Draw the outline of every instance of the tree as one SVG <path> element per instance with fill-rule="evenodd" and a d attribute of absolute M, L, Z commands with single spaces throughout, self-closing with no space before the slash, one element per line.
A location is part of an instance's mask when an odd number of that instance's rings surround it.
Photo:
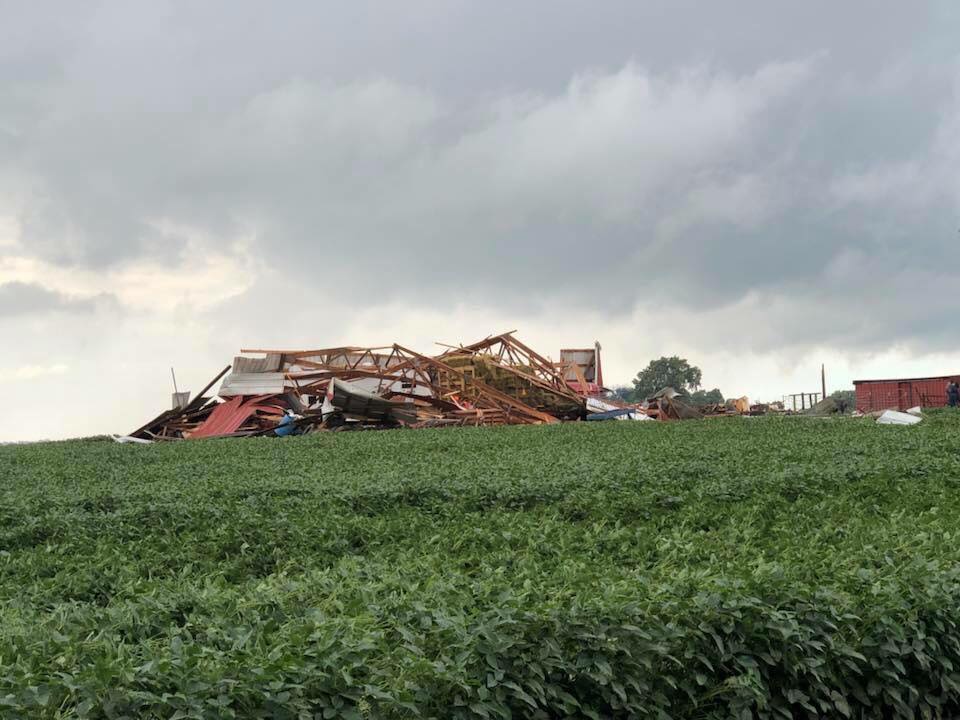
<path fill-rule="evenodd" d="M 852 413 L 855 409 L 856 405 L 856 392 L 853 390 L 838 390 L 830 395 L 829 399 L 833 400 L 838 412 L 842 414 Z"/>
<path fill-rule="evenodd" d="M 689 364 L 688 360 L 675 356 L 652 360 L 647 367 L 639 372 L 633 382 L 635 394 L 638 399 L 646 399 L 665 387 L 671 387 L 682 393 L 692 393 L 698 389 L 700 385 L 702 374 L 700 369 Z"/>
<path fill-rule="evenodd" d="M 717 387 L 709 391 L 699 390 L 692 393 L 689 397 L 690 404 L 697 406 L 701 406 L 721 404 L 725 401 L 724 396 Z"/>
<path fill-rule="evenodd" d="M 624 402 L 633 403 L 637 401 L 636 393 L 634 388 L 626 386 L 618 386 L 613 388 L 612 387 L 613 396 Z"/>

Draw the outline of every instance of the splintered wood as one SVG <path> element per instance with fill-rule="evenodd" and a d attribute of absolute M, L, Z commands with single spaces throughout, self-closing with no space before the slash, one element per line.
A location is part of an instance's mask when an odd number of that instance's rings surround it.
<path fill-rule="evenodd" d="M 215 397 L 207 393 L 230 369 L 228 365 L 194 400 L 180 409 L 167 411 L 131 434 L 135 438 L 156 440 L 272 434 L 299 434 L 320 430 L 404 427 L 409 428 L 521 424 L 546 424 L 586 417 L 586 401 L 591 385 L 576 362 L 555 363 L 525 345 L 508 332 L 469 345 L 449 346 L 439 355 L 427 356 L 397 344 L 375 348 L 345 347 L 306 350 L 242 349 Z M 599 357 L 589 359 L 590 363 L 598 364 Z"/>

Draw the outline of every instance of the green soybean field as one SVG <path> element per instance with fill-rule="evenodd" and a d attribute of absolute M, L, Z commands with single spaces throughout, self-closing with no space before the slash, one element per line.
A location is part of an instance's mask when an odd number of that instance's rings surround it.
<path fill-rule="evenodd" d="M 683 422 L 570 423 L 556 426 L 320 433 L 302 437 L 209 440 L 134 446 L 93 439 L 0 447 L 0 718 L 946 718 L 960 715 L 960 416 L 944 409 L 912 427 L 880 426 L 867 419 L 728 418 Z"/>

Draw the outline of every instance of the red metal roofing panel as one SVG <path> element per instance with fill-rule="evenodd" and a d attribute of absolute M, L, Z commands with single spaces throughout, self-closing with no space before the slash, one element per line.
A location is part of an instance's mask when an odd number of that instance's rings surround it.
<path fill-rule="evenodd" d="M 280 409 L 272 404 L 263 404 L 271 395 L 249 397 L 237 396 L 217 406 L 212 412 L 205 422 L 190 434 L 189 438 L 205 438 L 231 434 L 237 431 L 249 417 L 259 410 L 263 410 L 276 412 Z"/>
<path fill-rule="evenodd" d="M 577 381 L 572 381 L 568 380 L 566 383 L 571 390 L 581 395 L 588 396 L 596 396 L 600 394 L 603 388 L 595 382 L 588 382 L 586 388 L 581 387 L 581 384 Z"/>

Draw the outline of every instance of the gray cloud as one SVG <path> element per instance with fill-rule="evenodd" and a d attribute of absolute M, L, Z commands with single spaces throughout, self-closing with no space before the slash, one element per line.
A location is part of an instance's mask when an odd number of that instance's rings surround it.
<path fill-rule="evenodd" d="M 427 2 L 395 8 L 359 2 L 338 10 L 305 3 L 281 15 L 251 3 L 188 5 L 104 2 L 65 21 L 54 6 L 13 4 L 4 14 L 17 20 L 0 29 L 0 77 L 13 91 L 0 99 L 0 187 L 21 187 L 19 216 L 24 252 L 53 263 L 99 270 L 143 258 L 174 265 L 198 249 L 185 234 L 200 234 L 202 250 L 252 255 L 282 279 L 264 292 L 323 285 L 321 293 L 360 294 L 434 307 L 461 298 L 529 313 L 573 305 L 626 315 L 637 303 L 692 310 L 736 308 L 756 297 L 758 305 L 702 332 L 739 332 L 757 350 L 827 341 L 849 348 L 881 347 L 892 338 L 946 347 L 960 300 L 955 292 L 960 132 L 957 49 L 960 9 L 948 2 L 879 8 L 875 3 L 804 3 L 787 9 L 757 0 L 723 8 L 690 2 L 596 5 L 571 0 L 550 5 L 520 2 L 501 14 L 482 4 Z"/>
<path fill-rule="evenodd" d="M 95 298 L 74 298 L 32 283 L 11 282 L 0 284 L 0 318 L 7 318 L 45 314 L 53 312 L 68 313 L 93 313 L 100 304 L 113 304 L 114 300 L 108 296 L 102 295 Z"/>

